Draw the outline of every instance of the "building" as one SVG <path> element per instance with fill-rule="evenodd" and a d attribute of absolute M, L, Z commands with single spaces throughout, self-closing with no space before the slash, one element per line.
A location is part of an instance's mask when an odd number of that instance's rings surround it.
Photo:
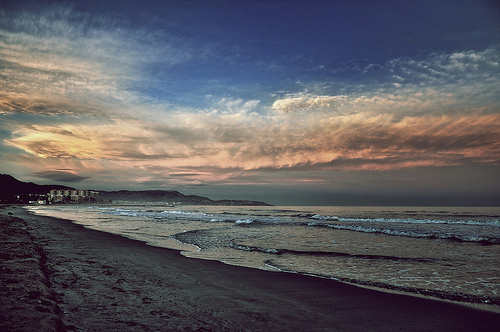
<path fill-rule="evenodd" d="M 100 201 L 99 192 L 88 190 L 68 190 L 52 189 L 47 195 L 47 200 L 48 204 L 57 203 L 85 203 L 96 202 Z"/>

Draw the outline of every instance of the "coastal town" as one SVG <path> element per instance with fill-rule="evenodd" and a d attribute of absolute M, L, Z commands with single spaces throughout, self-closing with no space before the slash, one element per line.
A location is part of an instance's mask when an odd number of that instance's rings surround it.
<path fill-rule="evenodd" d="M 97 202 L 101 201 L 100 197 L 99 192 L 90 190 L 62 190 L 52 189 L 44 198 L 42 195 L 42 199 L 37 202 L 39 204 L 69 203 L 88 203 Z"/>
<path fill-rule="evenodd" d="M 14 195 L 7 195 L 0 200 L 1 203 L 7 203 L 30 204 L 39 205 L 62 204 L 79 204 L 98 203 L 102 203 L 103 201 L 100 196 L 100 192 L 89 190 L 80 190 L 76 189 L 68 190 L 53 189 L 46 194 L 35 194 L 29 193 Z"/>
<path fill-rule="evenodd" d="M 213 205 L 236 206 L 247 206 L 251 205 L 268 206 L 265 202 L 246 200 L 233 200 L 229 199 L 215 200 L 206 197 L 194 195 L 186 195 L 174 190 L 154 190 L 132 191 L 127 190 L 111 191 L 98 191 L 85 189 L 85 190 L 67 187 L 59 185 L 40 185 L 29 182 L 22 182 L 7 174 L 0 174 L 0 204 L 21 204 L 40 205 L 63 204 L 160 204 L 171 207 L 181 205 Z"/>

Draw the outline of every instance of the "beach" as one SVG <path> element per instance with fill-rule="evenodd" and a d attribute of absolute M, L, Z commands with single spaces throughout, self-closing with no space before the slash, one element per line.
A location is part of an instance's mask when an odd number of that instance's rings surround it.
<path fill-rule="evenodd" d="M 228 265 L 221 262 L 186 258 L 177 251 L 147 245 L 143 242 L 108 233 L 87 229 L 70 221 L 33 215 L 18 207 L 6 207 L 0 211 L 2 234 L 1 250 L 2 258 L 1 329 L 10 331 L 272 331 L 495 331 L 500 325 L 500 314 L 452 303 L 384 292 L 349 285 L 333 280 L 283 272 L 274 272 Z"/>

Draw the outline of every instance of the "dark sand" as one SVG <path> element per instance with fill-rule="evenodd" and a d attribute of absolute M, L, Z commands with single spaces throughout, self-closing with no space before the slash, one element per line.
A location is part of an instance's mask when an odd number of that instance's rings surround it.
<path fill-rule="evenodd" d="M 2 232 L 1 255 L 0 331 L 53 331 L 57 330 L 82 331 L 371 331 L 498 331 L 500 326 L 500 314 L 445 302 L 369 290 L 329 280 L 293 274 L 270 272 L 226 265 L 218 262 L 184 258 L 176 251 L 148 246 L 141 242 L 101 232 L 86 229 L 69 221 L 31 215 L 20 208 L 4 208 L 0 213 Z M 22 225 L 24 220 L 29 236 L 24 230 L 14 231 L 9 225 Z M 22 220 L 7 215 L 9 211 Z M 23 249 L 12 250 L 13 245 Z"/>

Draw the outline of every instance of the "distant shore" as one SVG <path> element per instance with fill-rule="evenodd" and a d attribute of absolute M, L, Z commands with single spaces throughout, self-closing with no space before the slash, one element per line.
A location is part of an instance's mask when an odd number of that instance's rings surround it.
<path fill-rule="evenodd" d="M 0 329 L 27 331 L 87 331 L 91 330 L 154 331 L 180 330 L 193 331 L 292 331 L 385 331 L 390 330 L 415 331 L 495 331 L 500 325 L 500 314 L 476 309 L 456 304 L 382 292 L 353 286 L 331 280 L 278 272 L 271 272 L 226 265 L 222 263 L 185 258 L 176 251 L 148 246 L 141 242 L 102 232 L 86 229 L 69 221 L 32 215 L 19 207 L 5 206 L 0 209 L 1 240 L 0 245 L 1 262 Z"/>

